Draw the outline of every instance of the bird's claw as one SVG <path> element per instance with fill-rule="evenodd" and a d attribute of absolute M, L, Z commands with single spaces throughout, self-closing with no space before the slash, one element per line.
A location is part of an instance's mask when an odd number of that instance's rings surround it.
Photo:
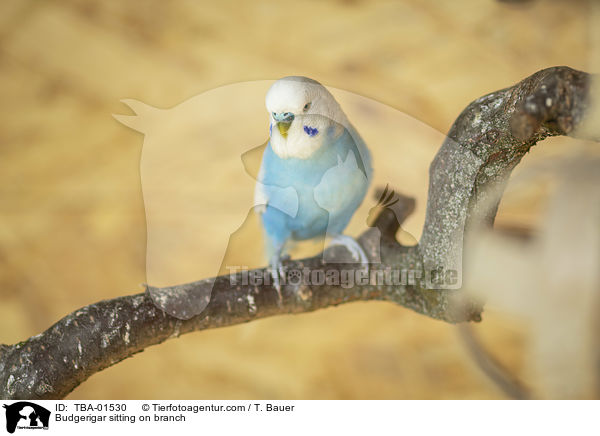
<path fill-rule="evenodd" d="M 286 271 L 281 261 L 281 258 L 277 257 L 272 259 L 270 263 L 269 271 L 273 281 L 273 286 L 276 290 L 279 298 L 278 305 L 281 306 L 282 304 L 281 283 L 281 279 L 283 279 L 285 285 L 285 275 Z"/>
<path fill-rule="evenodd" d="M 369 263 L 368 258 L 364 250 L 356 240 L 350 236 L 340 234 L 338 235 L 334 235 L 330 241 L 329 246 L 344 246 L 349 251 L 352 256 L 353 260 L 360 262 L 362 267 L 368 270 Z"/>
<path fill-rule="evenodd" d="M 259 204 L 254 207 L 255 213 L 259 214 L 260 215 L 264 214 L 266 212 L 266 208 L 267 208 L 266 204 Z"/>

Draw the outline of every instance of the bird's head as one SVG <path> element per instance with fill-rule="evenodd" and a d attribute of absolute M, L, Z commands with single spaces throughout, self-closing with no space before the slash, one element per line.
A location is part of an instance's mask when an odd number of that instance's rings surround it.
<path fill-rule="evenodd" d="M 326 135 L 339 135 L 346 119 L 338 103 L 328 90 L 317 81 L 302 76 L 289 76 L 278 80 L 271 87 L 266 96 L 266 106 L 271 119 L 271 141 L 275 152 L 281 156 L 306 158 L 322 145 Z"/>

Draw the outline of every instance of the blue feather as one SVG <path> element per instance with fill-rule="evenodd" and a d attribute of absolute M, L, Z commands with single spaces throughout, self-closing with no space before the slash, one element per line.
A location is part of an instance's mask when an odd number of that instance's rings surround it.
<path fill-rule="evenodd" d="M 303 126 L 303 130 L 311 137 L 312 137 L 318 134 L 319 132 L 317 128 L 315 128 L 308 126 Z"/>
<path fill-rule="evenodd" d="M 265 150 L 262 162 L 263 176 L 261 181 L 265 186 L 266 198 L 276 201 L 268 201 L 266 209 L 262 216 L 262 222 L 267 238 L 267 249 L 269 256 L 281 249 L 288 240 L 304 240 L 322 236 L 328 233 L 340 234 L 345 228 L 366 194 L 371 173 L 370 156 L 364 143 L 356 144 L 351 134 L 346 130 L 335 139 L 326 138 L 326 143 L 307 159 L 279 157 L 273 150 L 270 141 Z M 290 216 L 269 204 L 285 203 L 286 199 L 280 198 L 274 199 L 274 196 L 290 195 L 290 190 L 285 191 L 281 188 L 293 187 L 298 199 L 298 210 L 296 216 Z M 354 155 L 352 162 L 356 162 L 356 168 L 361 170 L 361 176 L 355 179 L 355 184 L 343 178 L 344 171 L 330 173 L 328 178 L 323 177 L 329 170 L 334 170 L 347 160 L 350 152 Z M 318 186 L 322 198 L 341 198 L 339 209 L 327 210 L 320 206 L 315 198 L 315 190 Z M 306 133 L 312 136 L 319 130 L 304 126 Z"/>

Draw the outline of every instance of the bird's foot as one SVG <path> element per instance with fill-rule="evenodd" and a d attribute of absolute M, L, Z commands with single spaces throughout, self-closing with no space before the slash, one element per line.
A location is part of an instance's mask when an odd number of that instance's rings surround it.
<path fill-rule="evenodd" d="M 368 258 L 364 250 L 361 246 L 355 239 L 347 235 L 339 234 L 333 236 L 328 246 L 345 246 L 352 256 L 353 260 L 360 262 L 364 269 L 368 270 L 369 263 Z"/>
<path fill-rule="evenodd" d="M 285 285 L 285 269 L 282 263 L 282 258 L 278 257 L 273 257 L 270 263 L 269 270 L 271 277 L 273 281 L 273 286 L 276 290 L 279 297 L 278 304 L 281 308 L 282 302 L 281 285 L 283 280 Z M 284 257 L 283 260 L 287 260 Z"/>

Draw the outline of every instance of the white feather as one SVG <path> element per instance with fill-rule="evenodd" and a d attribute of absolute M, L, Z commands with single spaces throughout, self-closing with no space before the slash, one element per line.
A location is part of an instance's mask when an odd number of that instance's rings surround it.
<path fill-rule="evenodd" d="M 341 108 L 333 96 L 323 85 L 309 78 L 296 76 L 289 76 L 276 81 L 269 90 L 266 97 L 266 106 L 271 118 L 271 145 L 274 152 L 281 158 L 294 158 L 307 159 L 322 146 L 325 139 L 330 141 L 338 137 L 343 131 L 343 127 L 350 129 L 350 125 Z M 286 112 L 294 113 L 294 118 L 285 138 L 276 127 L 276 122 L 273 118 L 273 113 L 284 113 Z M 304 130 L 304 125 L 318 129 L 319 133 L 314 136 L 309 136 Z M 304 110 L 305 104 L 309 104 L 309 108 Z"/>

